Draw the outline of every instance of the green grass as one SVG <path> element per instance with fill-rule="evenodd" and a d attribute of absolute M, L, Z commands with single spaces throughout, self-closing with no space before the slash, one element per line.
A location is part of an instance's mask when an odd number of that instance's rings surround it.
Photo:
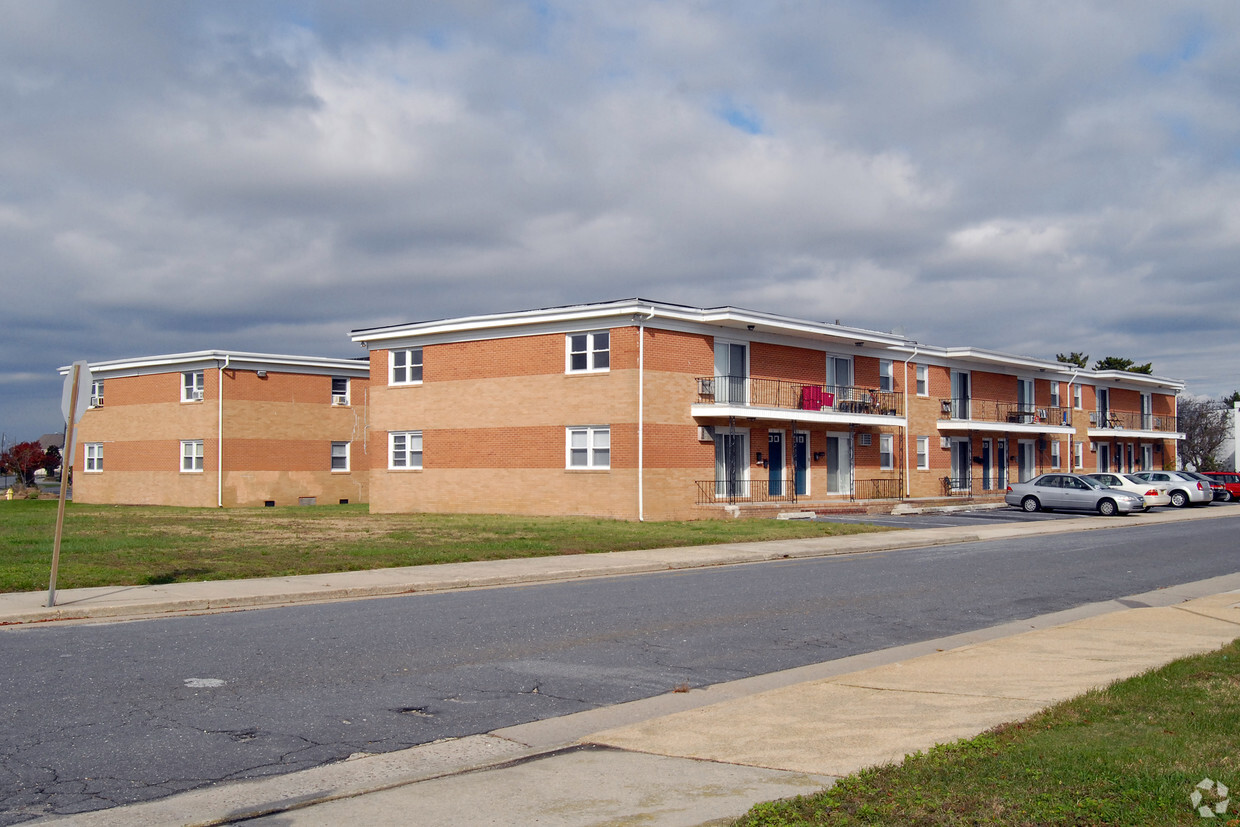
<path fill-rule="evenodd" d="M 69 503 L 66 510 L 57 588 L 180 582 L 292 575 L 429 564 L 841 535 L 883 530 L 875 526 L 797 521 L 753 520 L 642 523 L 588 518 L 551 518 L 486 515 L 370 515 L 365 505 L 235 509 L 199 509 L 129 506 L 95 506 Z M 53 500 L 0 500 L 0 592 L 43 590 L 48 587 L 57 503 Z"/>
<path fill-rule="evenodd" d="M 736 827 L 814 827 L 852 825 L 904 825 L 932 827 L 951 825 L 1240 825 L 1240 644 L 1239 640 L 1214 653 L 1192 657 L 1052 707 L 1023 722 L 1006 725 L 974 738 L 909 756 L 902 763 L 869 769 L 848 777 L 819 794 L 757 805 Z M 1225 815 L 1205 820 L 1191 807 L 1190 794 L 1205 777 L 1236 787 L 1236 800 Z"/>

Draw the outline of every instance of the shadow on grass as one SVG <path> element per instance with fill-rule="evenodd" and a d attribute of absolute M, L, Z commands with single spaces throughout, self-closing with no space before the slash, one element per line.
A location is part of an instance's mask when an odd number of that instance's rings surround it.
<path fill-rule="evenodd" d="M 143 585 L 162 585 L 195 580 L 200 578 L 204 575 L 211 573 L 212 569 L 204 568 L 185 568 L 149 575 L 141 580 Z"/>

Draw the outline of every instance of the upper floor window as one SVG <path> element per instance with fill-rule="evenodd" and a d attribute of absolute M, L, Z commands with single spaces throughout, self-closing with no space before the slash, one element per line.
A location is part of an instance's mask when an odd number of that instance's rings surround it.
<path fill-rule="evenodd" d="M 411 348 L 390 351 L 390 371 L 389 384 L 393 385 L 412 384 L 420 384 L 423 379 L 423 348 Z"/>
<path fill-rule="evenodd" d="M 103 443 L 84 443 L 85 450 L 84 469 L 87 472 L 99 472 L 103 470 Z"/>
<path fill-rule="evenodd" d="M 349 379 L 346 377 L 332 377 L 331 398 L 333 405 L 349 405 Z"/>
<path fill-rule="evenodd" d="M 891 360 L 879 359 L 879 390 L 885 392 L 890 392 L 894 390 L 894 374 L 893 363 Z"/>
<path fill-rule="evenodd" d="M 202 401 L 204 397 L 205 387 L 205 380 L 204 371 L 187 371 L 182 373 L 182 392 L 181 401 Z"/>
<path fill-rule="evenodd" d="M 423 462 L 423 439 L 421 431 L 409 431 L 405 432 L 389 432 L 389 469 L 421 469 Z"/>
<path fill-rule="evenodd" d="M 1083 401 L 1082 386 L 1079 384 L 1073 384 L 1073 405 L 1075 409 L 1080 410 L 1083 406 Z"/>
<path fill-rule="evenodd" d="M 827 373 L 826 377 L 828 385 L 842 387 L 851 386 L 853 382 L 852 362 L 850 358 L 844 357 L 827 356 L 826 361 Z"/>
<path fill-rule="evenodd" d="M 928 396 L 928 365 L 916 365 L 916 394 L 919 396 Z"/>
<path fill-rule="evenodd" d="M 1050 403 L 1051 407 L 1060 407 L 1061 403 L 1060 398 L 1060 383 L 1057 381 L 1050 381 Z"/>
<path fill-rule="evenodd" d="M 608 371 L 610 366 L 609 331 L 597 331 L 595 332 L 567 334 L 567 356 L 566 373 L 581 372 Z"/>
<path fill-rule="evenodd" d="M 605 469 L 610 467 L 610 430 L 608 426 L 584 426 L 567 428 L 567 468 L 576 468 Z"/>
<path fill-rule="evenodd" d="M 92 380 L 90 392 L 89 407 L 102 407 L 104 403 L 104 380 L 100 379 Z"/>

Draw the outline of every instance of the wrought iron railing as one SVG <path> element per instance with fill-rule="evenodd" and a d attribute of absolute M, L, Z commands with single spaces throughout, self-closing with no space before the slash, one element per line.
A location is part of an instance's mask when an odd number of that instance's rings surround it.
<path fill-rule="evenodd" d="M 1071 409 L 1063 406 L 1047 406 L 1009 401 L 971 398 L 942 398 L 940 402 L 940 419 L 964 420 L 1032 425 L 1071 425 Z"/>
<path fill-rule="evenodd" d="M 797 494 L 792 480 L 777 480 L 773 486 L 769 479 L 725 479 L 697 481 L 697 504 L 732 503 L 797 502 Z"/>
<path fill-rule="evenodd" d="M 782 380 L 727 376 L 697 377 L 699 404 L 725 404 L 782 409 L 899 416 L 903 414 L 903 395 L 895 392 L 850 385 L 809 384 Z"/>
<path fill-rule="evenodd" d="M 1001 478 L 996 474 L 973 476 L 957 476 L 949 475 L 941 478 L 942 496 L 986 496 L 1003 494 L 1009 480 Z"/>
<path fill-rule="evenodd" d="M 903 499 L 903 480 L 899 478 L 876 478 L 874 479 L 858 479 L 854 480 L 853 490 L 850 498 L 856 500 Z"/>
<path fill-rule="evenodd" d="M 1177 431 L 1177 418 L 1173 416 L 1159 415 L 1129 411 L 1107 410 L 1109 411 L 1091 411 L 1089 415 L 1090 427 L 1099 428 L 1115 429 L 1138 430 L 1173 433 Z"/>

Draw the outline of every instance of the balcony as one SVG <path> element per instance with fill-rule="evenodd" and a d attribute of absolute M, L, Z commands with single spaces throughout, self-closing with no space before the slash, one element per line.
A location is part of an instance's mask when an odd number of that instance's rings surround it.
<path fill-rule="evenodd" d="M 1073 429 L 1071 423 L 1071 409 L 1063 406 L 1043 406 L 1004 400 L 991 400 L 972 398 L 944 398 L 940 400 L 939 430 L 950 429 L 952 423 L 983 430 L 1041 433 L 1070 433 Z"/>
<path fill-rule="evenodd" d="M 796 417 L 781 415 L 781 419 L 796 418 L 808 421 L 876 422 L 903 417 L 903 394 L 858 386 L 817 385 L 781 380 L 726 376 L 697 377 L 697 399 L 694 415 L 727 415 L 727 408 L 746 408 L 745 416 L 758 417 L 760 411 L 798 411 L 803 415 Z"/>
<path fill-rule="evenodd" d="M 1105 410 L 1107 411 L 1090 411 L 1089 416 L 1089 429 L 1091 433 L 1104 430 L 1141 432 L 1150 433 L 1164 433 L 1170 436 L 1177 435 L 1177 417 L 1129 411 Z"/>

